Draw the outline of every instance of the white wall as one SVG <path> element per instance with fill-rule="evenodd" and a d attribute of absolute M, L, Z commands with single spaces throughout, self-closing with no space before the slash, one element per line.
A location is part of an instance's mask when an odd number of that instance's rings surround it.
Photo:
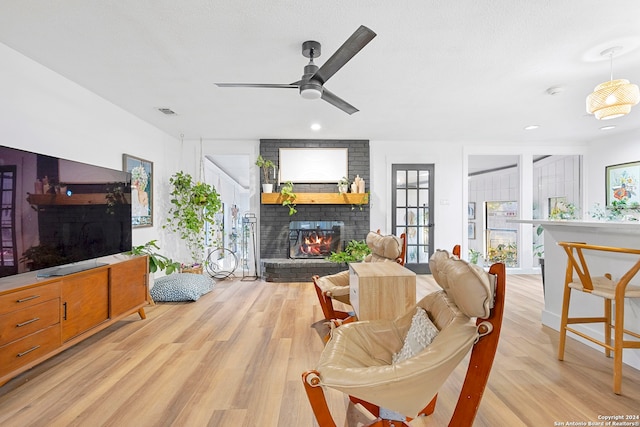
<path fill-rule="evenodd" d="M 431 143 L 420 141 L 379 141 L 370 141 L 371 218 L 371 229 L 380 228 L 382 232 L 391 234 L 391 165 L 396 164 L 434 164 L 434 193 L 435 197 L 433 209 L 434 215 L 434 248 L 450 248 L 462 242 L 463 232 L 461 225 L 463 220 L 462 195 L 466 193 L 466 180 L 463 180 L 463 144 L 453 142 Z M 466 234 L 466 225 L 463 230 Z"/>
<path fill-rule="evenodd" d="M 179 141 L 105 100 L 0 43 L 0 91 L 2 98 L 0 105 L 0 144 L 26 150 L 115 169 L 122 169 L 122 154 L 126 153 L 152 161 L 154 165 L 154 227 L 133 229 L 133 245 L 142 244 L 151 239 L 158 239 L 161 247 L 167 246 L 168 240 L 161 226 L 164 218 L 163 205 L 166 200 L 168 178 L 177 168 L 179 159 L 174 155 L 180 146 Z"/>
<path fill-rule="evenodd" d="M 597 202 L 604 207 L 606 198 L 605 187 L 605 167 L 612 165 L 630 162 L 640 161 L 640 132 L 632 132 L 614 137 L 603 137 L 592 142 L 589 147 L 589 155 L 585 162 L 585 175 L 587 178 L 585 183 L 586 191 L 586 206 L 590 211 Z M 633 115 L 640 116 L 640 107 L 634 107 L 637 109 L 629 114 Z"/>

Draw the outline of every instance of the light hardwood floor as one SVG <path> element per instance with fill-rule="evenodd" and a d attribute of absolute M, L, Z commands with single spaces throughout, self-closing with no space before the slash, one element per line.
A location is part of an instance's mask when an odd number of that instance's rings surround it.
<path fill-rule="evenodd" d="M 194 303 L 160 304 L 147 308 L 147 321 L 132 316 L 14 379 L 0 388 L 0 426 L 316 426 L 300 380 L 301 372 L 314 367 L 323 346 L 321 337 L 326 331 L 311 283 L 271 283 L 228 280 L 217 283 L 214 291 Z M 623 397 L 611 393 L 612 359 L 573 340 L 568 341 L 565 362 L 556 360 L 558 333 L 539 324 L 543 293 L 538 276 L 512 276 L 507 279 L 507 299 L 503 331 L 494 367 L 474 426 L 554 426 L 569 422 L 597 422 L 600 416 L 640 414 L 640 371 L 624 366 Z M 436 413 L 427 419 L 414 420 L 413 426 L 444 426 L 449 419 L 464 372 L 461 366 L 440 391 Z M 342 427 L 348 409 L 347 400 L 339 393 L 329 390 L 327 394 L 338 425 Z M 433 285 L 430 277 L 421 278 L 418 295 L 424 295 Z"/>

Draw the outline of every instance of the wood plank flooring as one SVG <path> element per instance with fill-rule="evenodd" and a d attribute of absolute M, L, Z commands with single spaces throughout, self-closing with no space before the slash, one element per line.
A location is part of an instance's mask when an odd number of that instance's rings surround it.
<path fill-rule="evenodd" d="M 161 303 L 147 309 L 147 321 L 131 316 L 0 387 L 0 426 L 23 426 L 312 426 L 316 425 L 300 380 L 301 372 L 314 367 L 323 348 L 322 337 L 326 331 L 311 283 L 273 283 L 226 280 L 218 283 L 213 291 L 194 303 Z M 554 426 L 569 422 L 597 422 L 599 416 L 640 414 L 640 371 L 624 366 L 623 397 L 611 393 L 612 359 L 573 340 L 568 340 L 565 362 L 556 360 L 558 333 L 540 324 L 542 290 L 538 275 L 513 276 L 507 279 L 507 301 L 502 336 L 492 374 L 474 425 L 480 427 L 507 426 Z M 442 426 L 448 423 L 466 367 L 460 366 L 440 392 L 435 414 L 428 418 L 414 420 L 412 426 Z M 338 426 L 346 425 L 345 416 L 353 412 L 343 394 L 328 390 L 327 395 Z M 430 276 L 420 277 L 418 296 L 424 295 L 435 287 Z"/>

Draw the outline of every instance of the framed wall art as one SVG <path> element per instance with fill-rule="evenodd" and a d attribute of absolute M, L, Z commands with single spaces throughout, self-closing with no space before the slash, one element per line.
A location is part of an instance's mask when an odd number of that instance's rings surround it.
<path fill-rule="evenodd" d="M 640 181 L 640 161 L 626 163 L 608 166 L 605 167 L 606 195 L 606 206 L 611 206 L 613 201 L 625 201 L 627 205 L 640 203 L 640 196 L 638 193 L 638 185 Z"/>
<path fill-rule="evenodd" d="M 476 203 L 474 202 L 469 202 L 468 205 L 468 219 L 472 220 L 476 219 Z"/>
<path fill-rule="evenodd" d="M 348 177 L 348 148 L 279 148 L 280 180 L 282 182 L 290 181 L 294 183 L 336 183 L 343 177 Z"/>
<path fill-rule="evenodd" d="M 468 225 L 468 239 L 472 240 L 475 239 L 476 239 L 476 226 L 475 222 L 469 222 Z"/>
<path fill-rule="evenodd" d="M 131 174 L 131 180 L 132 192 L 131 196 L 132 214 L 132 225 L 134 228 L 141 227 L 148 227 L 153 225 L 153 162 L 146 160 L 123 153 L 123 170 Z"/>

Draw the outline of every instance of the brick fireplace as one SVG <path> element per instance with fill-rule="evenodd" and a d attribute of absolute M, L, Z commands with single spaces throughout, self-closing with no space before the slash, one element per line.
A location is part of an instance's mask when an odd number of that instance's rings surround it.
<path fill-rule="evenodd" d="M 287 208 L 280 205 L 260 204 L 260 246 L 262 275 L 265 280 L 274 282 L 295 281 L 311 281 L 311 276 L 315 274 L 321 275 L 330 274 L 346 269 L 346 265 L 328 262 L 322 257 L 290 258 L 290 221 L 331 222 L 342 222 L 340 241 L 341 248 L 352 239 L 362 240 L 370 230 L 369 205 L 355 206 L 347 204 L 297 204 L 297 214 L 289 216 Z M 260 153 L 264 158 L 272 161 L 279 167 L 279 148 L 348 148 L 348 177 L 351 181 L 357 174 L 364 179 L 369 192 L 369 141 L 365 140 L 260 140 Z M 294 184 L 294 193 L 337 193 L 337 183 L 307 184 Z M 274 192 L 280 190 L 274 187 Z"/>

